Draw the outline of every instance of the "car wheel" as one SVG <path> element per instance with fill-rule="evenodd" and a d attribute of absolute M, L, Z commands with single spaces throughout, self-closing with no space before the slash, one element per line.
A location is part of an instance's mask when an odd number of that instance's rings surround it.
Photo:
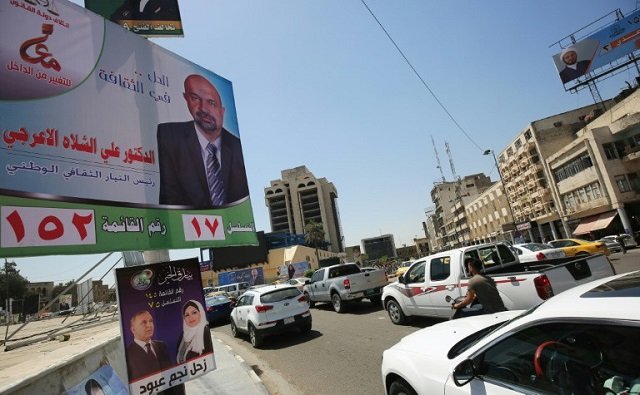
<path fill-rule="evenodd" d="M 392 299 L 387 302 L 386 307 L 389 317 L 393 324 L 400 325 L 407 323 L 407 318 L 403 312 L 402 309 L 396 300 Z"/>
<path fill-rule="evenodd" d="M 237 338 L 239 334 L 238 335 L 238 330 L 235 323 L 233 319 L 230 319 L 230 325 L 231 333 L 233 337 Z"/>
<path fill-rule="evenodd" d="M 397 378 L 396 380 L 392 382 L 389 388 L 389 395 L 418 395 L 407 382 L 401 378 Z"/>
<path fill-rule="evenodd" d="M 313 308 L 315 306 L 315 302 L 311 300 L 311 299 L 308 293 L 306 292 L 304 292 L 304 295 L 308 302 L 310 307 Z"/>
<path fill-rule="evenodd" d="M 344 313 L 346 310 L 346 303 L 344 303 L 341 299 L 339 294 L 334 292 L 331 296 L 331 300 L 334 310 L 338 313 Z"/>
<path fill-rule="evenodd" d="M 251 343 L 254 348 L 256 348 L 260 347 L 263 343 L 263 336 L 260 334 L 258 332 L 252 324 L 250 324 L 249 327 L 249 335 Z"/>

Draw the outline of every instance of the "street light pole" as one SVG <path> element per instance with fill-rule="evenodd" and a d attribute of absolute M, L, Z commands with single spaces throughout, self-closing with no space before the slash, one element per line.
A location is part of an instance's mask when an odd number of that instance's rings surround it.
<path fill-rule="evenodd" d="M 509 211 L 514 229 L 515 231 L 515 217 L 514 217 L 509 195 L 506 188 L 499 165 L 498 164 L 494 151 L 490 149 L 488 149 L 483 152 L 484 156 L 491 154 L 494 160 L 494 163 L 498 172 L 501 184 L 502 184 L 509 210 Z M 512 233 L 512 241 L 515 241 Z"/>

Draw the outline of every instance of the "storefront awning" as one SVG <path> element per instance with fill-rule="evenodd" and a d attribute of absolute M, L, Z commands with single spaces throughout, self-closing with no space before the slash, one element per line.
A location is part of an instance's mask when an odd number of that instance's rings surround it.
<path fill-rule="evenodd" d="M 575 235 L 580 235 L 587 234 L 592 231 L 606 228 L 610 223 L 617 215 L 617 211 L 613 211 L 601 214 L 584 218 L 581 222 L 576 228 L 573 233 Z"/>

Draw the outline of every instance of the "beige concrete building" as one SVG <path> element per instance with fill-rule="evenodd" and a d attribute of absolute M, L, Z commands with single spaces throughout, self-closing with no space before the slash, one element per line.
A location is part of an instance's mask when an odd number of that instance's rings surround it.
<path fill-rule="evenodd" d="M 435 231 L 434 237 L 430 237 L 432 245 L 432 250 L 439 250 L 450 247 L 459 246 L 470 241 L 470 233 L 465 211 L 465 204 L 473 200 L 476 196 L 484 191 L 492 185 L 490 178 L 481 173 L 464 176 L 459 182 L 446 182 L 436 183 L 431 191 L 432 200 L 435 206 L 435 210 L 431 220 Z M 426 228 L 429 229 L 429 223 Z"/>
<path fill-rule="evenodd" d="M 599 112 L 599 105 L 591 105 L 533 122 L 526 126 L 506 148 L 499 154 L 498 159 L 502 179 L 511 207 L 516 225 L 516 233 L 517 239 L 533 241 L 564 237 L 568 234 L 567 225 L 563 224 L 552 191 L 553 178 L 547 164 L 544 160 L 571 143 L 576 139 L 576 133 L 584 127 L 590 118 Z"/>
<path fill-rule="evenodd" d="M 567 228 L 567 234 L 582 237 L 586 235 L 596 238 L 609 234 L 626 232 L 630 234 L 640 228 L 640 93 L 638 90 L 616 104 L 612 103 L 610 109 L 579 130 L 572 141 L 561 148 L 547 159 L 553 182 L 553 194 L 556 199 L 558 210 Z"/>
<path fill-rule="evenodd" d="M 298 234 L 304 234 L 305 225 L 311 221 L 322 224 L 325 235 L 325 240 L 328 244 L 328 250 L 336 253 L 344 251 L 343 238 L 338 209 L 336 200 L 338 196 L 335 186 L 324 178 L 316 178 L 304 165 L 291 169 L 283 170 L 281 179 L 271 181 L 270 186 L 264 189 L 266 205 L 269 209 L 271 228 L 272 232 L 286 232 Z"/>
<path fill-rule="evenodd" d="M 512 228 L 513 230 L 513 220 L 509 208 L 509 204 L 501 181 L 494 182 L 492 186 L 468 203 L 465 207 L 467 220 L 469 225 L 469 235 L 471 243 L 481 243 L 499 240 L 513 241 Z"/>

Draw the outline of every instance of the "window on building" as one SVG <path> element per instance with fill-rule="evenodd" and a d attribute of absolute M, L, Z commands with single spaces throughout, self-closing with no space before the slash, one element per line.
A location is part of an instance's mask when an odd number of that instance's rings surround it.
<path fill-rule="evenodd" d="M 532 134 L 530 130 L 527 130 L 526 132 L 525 130 L 524 137 L 526 140 L 530 140 L 532 138 Z"/>
<path fill-rule="evenodd" d="M 514 144 L 515 148 L 518 149 L 522 146 L 522 142 L 521 141 L 519 137 L 518 140 L 517 138 Z"/>
<path fill-rule="evenodd" d="M 625 175 L 619 175 L 614 177 L 614 179 L 617 185 L 619 190 L 621 193 L 630 192 L 631 188 L 627 179 Z"/>
<path fill-rule="evenodd" d="M 609 160 L 616 159 L 618 158 L 614 145 L 611 143 L 607 143 L 603 144 L 603 149 L 605 153 L 606 158 Z"/>
<path fill-rule="evenodd" d="M 633 191 L 640 191 L 640 178 L 639 178 L 637 173 L 631 173 L 627 174 L 630 186 Z"/>
<path fill-rule="evenodd" d="M 513 150 L 510 146 L 507 150 L 507 155 L 509 156 L 513 155 Z"/>

